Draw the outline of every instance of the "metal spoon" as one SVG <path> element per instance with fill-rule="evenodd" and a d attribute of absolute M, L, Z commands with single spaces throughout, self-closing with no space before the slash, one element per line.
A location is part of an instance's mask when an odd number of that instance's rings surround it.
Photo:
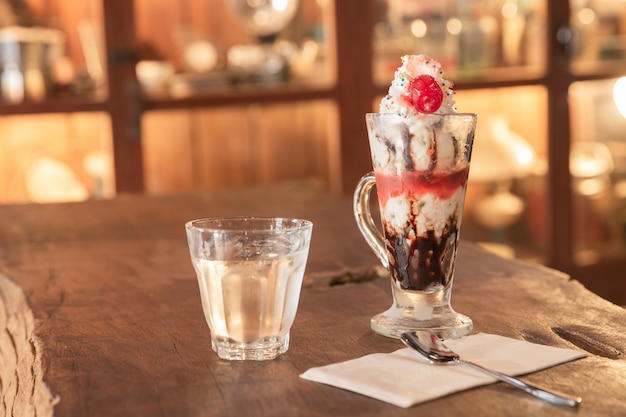
<path fill-rule="evenodd" d="M 458 354 L 449 349 L 437 335 L 428 331 L 415 331 L 403 333 L 400 338 L 403 343 L 416 351 L 431 363 L 436 364 L 463 364 L 483 372 L 499 380 L 509 384 L 541 399 L 553 404 L 561 406 L 575 407 L 579 406 L 582 401 L 580 397 L 573 398 L 562 395 L 549 392 L 497 371 L 488 369 L 474 363 L 461 360 Z"/>

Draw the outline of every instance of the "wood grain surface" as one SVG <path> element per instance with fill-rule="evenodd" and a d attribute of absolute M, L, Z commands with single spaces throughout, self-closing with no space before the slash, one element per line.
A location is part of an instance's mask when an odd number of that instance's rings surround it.
<path fill-rule="evenodd" d="M 376 352 L 390 352 L 402 347 L 399 341 L 377 335 L 369 329 L 369 318 L 391 305 L 389 281 L 355 227 L 349 198 L 333 195 L 315 183 L 288 183 L 274 186 L 235 189 L 199 194 L 161 197 L 121 196 L 113 201 L 94 201 L 76 204 L 0 206 L 0 271 L 22 288 L 35 319 L 34 337 L 41 346 L 44 382 L 59 400 L 53 411 L 56 417 L 145 416 L 406 416 L 426 415 L 455 416 L 626 416 L 626 312 L 622 308 L 605 301 L 565 275 L 543 267 L 497 257 L 466 241 L 461 244 L 452 299 L 454 308 L 474 319 L 475 330 L 589 352 L 589 357 L 523 377 L 527 381 L 583 397 L 582 408 L 574 411 L 551 406 L 501 384 L 492 384 L 405 409 L 339 389 L 299 379 L 299 375 L 307 369 Z M 210 348 L 210 333 L 203 317 L 196 280 L 188 255 L 183 225 L 189 219 L 222 215 L 262 215 L 303 217 L 314 221 L 313 241 L 304 286 L 288 352 L 277 360 L 266 362 L 221 362 Z"/>

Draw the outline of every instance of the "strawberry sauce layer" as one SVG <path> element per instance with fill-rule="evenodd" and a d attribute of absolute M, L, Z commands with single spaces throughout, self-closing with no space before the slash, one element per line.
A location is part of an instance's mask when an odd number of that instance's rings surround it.
<path fill-rule="evenodd" d="M 422 172 L 406 171 L 399 174 L 391 174 L 387 175 L 379 172 L 375 172 L 377 191 L 381 205 L 384 207 L 389 199 L 395 197 L 402 195 L 409 195 L 418 196 L 428 194 L 434 194 L 440 199 L 448 199 L 460 188 L 464 187 L 468 179 L 469 168 L 466 167 L 459 170 L 445 173 Z"/>

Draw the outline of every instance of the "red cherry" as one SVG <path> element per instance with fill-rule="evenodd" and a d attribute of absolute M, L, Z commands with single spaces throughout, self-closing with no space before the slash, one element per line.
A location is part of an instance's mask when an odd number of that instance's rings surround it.
<path fill-rule="evenodd" d="M 423 113 L 434 113 L 441 106 L 443 99 L 443 92 L 434 77 L 424 74 L 422 74 L 411 81 L 409 85 L 407 99 L 409 103 Z"/>

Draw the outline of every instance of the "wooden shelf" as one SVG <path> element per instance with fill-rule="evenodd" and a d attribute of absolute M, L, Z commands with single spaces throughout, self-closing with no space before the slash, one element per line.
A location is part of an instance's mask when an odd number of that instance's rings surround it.
<path fill-rule="evenodd" d="M 59 98 L 57 99 L 48 99 L 41 102 L 25 102 L 17 104 L 8 104 L 4 103 L 0 105 L 0 112 L 4 115 L 38 114 L 53 113 L 91 112 L 107 111 L 108 103 L 104 100 L 77 98 Z"/>
<path fill-rule="evenodd" d="M 571 70 L 576 80 L 588 80 L 601 79 L 624 76 L 626 75 L 626 60 L 585 61 L 576 61 L 576 60 L 571 63 Z"/>
<path fill-rule="evenodd" d="M 281 103 L 314 100 L 331 100 L 336 98 L 337 94 L 337 90 L 333 87 L 308 89 L 299 87 L 289 87 L 289 86 L 267 89 L 251 86 L 231 88 L 218 91 L 190 96 L 181 98 L 145 96 L 142 99 L 142 106 L 144 110 L 178 109 L 185 108 L 242 105 L 253 103 L 260 103 L 264 104 Z"/>

